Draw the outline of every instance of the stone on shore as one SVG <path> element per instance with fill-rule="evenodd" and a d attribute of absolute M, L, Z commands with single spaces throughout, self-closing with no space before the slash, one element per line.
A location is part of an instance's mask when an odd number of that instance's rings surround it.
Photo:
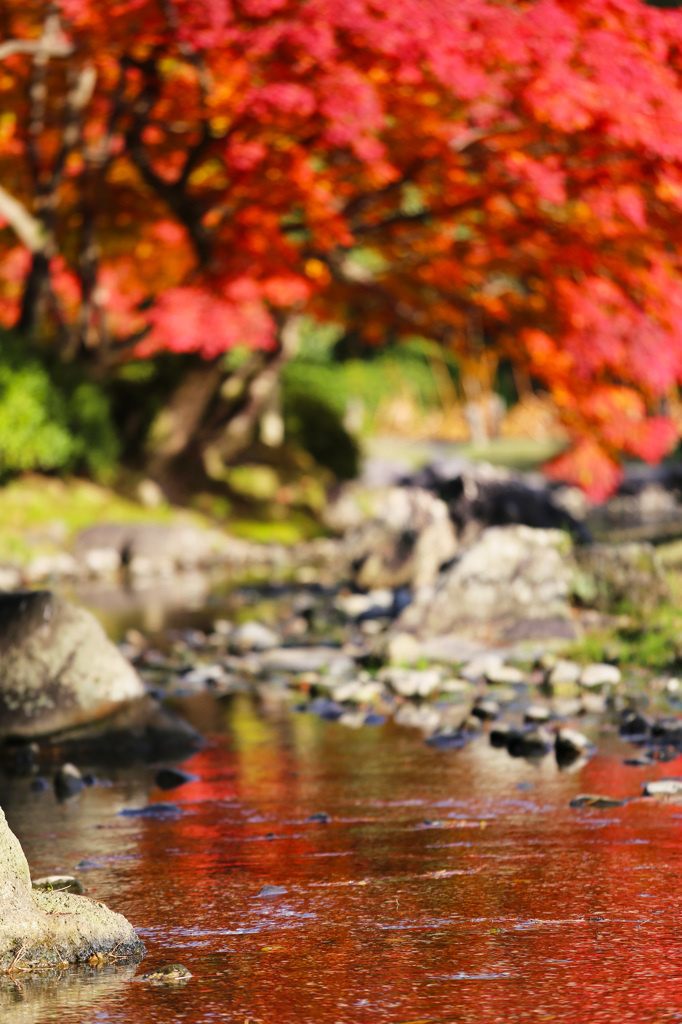
<path fill-rule="evenodd" d="M 367 521 L 349 534 L 345 542 L 346 553 L 354 576 L 354 581 L 363 591 L 404 586 L 428 586 L 434 582 L 442 565 L 453 557 L 457 550 L 457 541 L 446 504 L 428 492 L 419 488 L 395 488 L 389 491 L 385 503 L 378 511 L 376 518 Z"/>
<path fill-rule="evenodd" d="M 397 620 L 395 629 L 430 636 L 483 628 L 488 636 L 519 639 L 525 628 L 526 636 L 571 635 L 569 596 L 569 571 L 566 549 L 570 542 L 565 534 L 557 530 L 540 530 L 522 526 L 490 527 L 440 576 L 436 586 L 417 589 L 414 601 Z"/>
<path fill-rule="evenodd" d="M 104 956 L 115 951 L 117 957 L 142 958 L 145 948 L 127 919 L 98 902 L 67 892 L 32 888 L 29 867 L 19 841 L 9 828 L 0 808 L 0 972 L 22 969 L 41 968 L 85 961 L 98 954 Z"/>
<path fill-rule="evenodd" d="M 10 736 L 28 738 L 46 736 L 106 718 L 145 694 L 144 685 L 135 671 L 105 634 L 101 626 L 91 614 L 49 591 L 0 593 L 0 739 Z"/>

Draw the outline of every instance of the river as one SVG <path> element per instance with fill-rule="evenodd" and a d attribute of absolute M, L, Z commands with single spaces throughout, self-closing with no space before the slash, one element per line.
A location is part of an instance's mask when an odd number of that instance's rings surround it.
<path fill-rule="evenodd" d="M 600 752 L 575 772 L 560 772 L 552 756 L 533 763 L 492 748 L 484 737 L 457 751 L 431 749 L 417 731 L 387 724 L 356 730 L 244 694 L 216 700 L 205 694 L 185 701 L 184 712 L 209 738 L 209 744 L 182 765 L 199 778 L 169 794 L 154 787 L 154 765 L 100 774 L 99 784 L 60 804 L 50 790 L 33 793 L 26 778 L 2 782 L 0 801 L 27 854 L 33 875 L 75 872 L 90 895 L 127 915 L 148 947 L 147 958 L 137 967 L 124 963 L 64 970 L 63 976 L 32 980 L 18 973 L 0 992 L 1 1020 L 7 1024 L 166 1024 L 226 1021 L 245 1024 L 434 1024 L 553 1021 L 616 1024 L 682 1020 L 682 802 L 640 796 L 643 781 L 680 772 L 678 762 L 644 768 L 623 765 L 631 749 L 611 730 L 594 735 Z M 157 988 L 133 982 L 133 976 L 169 962 L 183 963 L 194 975 L 182 988 Z M 584 791 L 628 798 L 627 804 L 609 809 L 570 808 L 570 798 Z M 158 820 L 120 817 L 120 810 L 172 799 L 179 812 Z M 275 895 L 258 895 L 265 885 L 287 890 Z"/>

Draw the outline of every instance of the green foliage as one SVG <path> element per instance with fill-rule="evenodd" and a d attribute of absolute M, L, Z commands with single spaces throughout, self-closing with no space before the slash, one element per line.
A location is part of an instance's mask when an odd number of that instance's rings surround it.
<path fill-rule="evenodd" d="M 14 473 L 31 470 L 54 471 L 69 471 L 84 469 L 97 478 L 102 478 L 112 467 L 118 454 L 118 443 L 110 418 L 108 400 L 103 390 L 92 382 L 84 380 L 74 367 L 52 366 L 18 338 L 3 332 L 0 336 L 0 475 L 5 477 Z"/>
<path fill-rule="evenodd" d="M 337 324 L 319 324 L 307 319 L 302 327 L 299 354 L 285 368 L 283 374 L 284 393 L 304 391 L 319 398 L 336 410 L 338 416 L 343 416 L 351 399 L 361 400 L 371 421 L 381 403 L 402 393 L 408 393 L 424 410 L 440 407 L 441 401 L 432 360 L 437 357 L 441 368 L 443 360 L 453 383 L 457 380 L 457 368 L 453 360 L 432 342 L 416 337 L 382 349 L 364 348 L 361 358 L 338 359 L 344 332 Z"/>
<path fill-rule="evenodd" d="M 314 391 L 292 385 L 291 380 L 283 395 L 283 409 L 287 439 L 297 444 L 312 455 L 318 464 L 329 469 L 340 479 L 351 479 L 358 474 L 359 450 L 357 443 L 344 427 L 338 408 Z"/>

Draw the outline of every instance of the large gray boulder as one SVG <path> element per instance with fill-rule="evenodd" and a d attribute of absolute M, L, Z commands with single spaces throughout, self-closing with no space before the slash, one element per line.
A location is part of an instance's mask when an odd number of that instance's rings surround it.
<path fill-rule="evenodd" d="M 441 566 L 455 555 L 458 544 L 446 505 L 427 491 L 417 488 L 392 488 L 374 518 L 366 522 L 348 535 L 345 547 L 355 582 L 361 589 L 372 590 L 405 586 L 423 586 L 434 582 Z"/>
<path fill-rule="evenodd" d="M 63 892 L 32 889 L 29 867 L 19 841 L 9 828 L 4 813 L 0 808 L 0 971 L 22 968 L 55 966 L 87 960 L 95 954 L 108 954 L 115 950 L 117 957 L 141 957 L 144 953 L 144 947 L 129 922 L 121 915 L 110 910 L 103 904 L 85 897 Z"/>
<path fill-rule="evenodd" d="M 106 718 L 127 705 L 144 697 L 145 688 L 137 673 L 105 634 L 99 623 L 91 614 L 49 591 L 0 594 L 0 739 L 11 737 L 35 738 L 56 733 Z"/>
<path fill-rule="evenodd" d="M 422 588 L 396 622 L 396 629 L 425 636 L 437 636 L 458 633 L 479 632 L 482 624 L 486 625 L 486 636 L 496 634 L 501 638 L 522 638 L 524 624 L 530 624 L 526 635 L 543 636 L 558 628 L 558 636 L 566 633 L 561 624 L 568 624 L 570 616 L 569 599 L 570 560 L 566 557 L 571 541 L 563 531 L 535 529 L 519 525 L 489 528 L 441 575 L 435 586 Z"/>

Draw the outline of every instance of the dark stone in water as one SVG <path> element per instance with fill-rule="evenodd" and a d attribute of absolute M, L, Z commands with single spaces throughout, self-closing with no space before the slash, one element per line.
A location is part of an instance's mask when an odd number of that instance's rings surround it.
<path fill-rule="evenodd" d="M 184 812 L 176 804 L 160 802 L 137 808 L 130 808 L 124 809 L 118 812 L 118 816 L 134 818 L 142 818 L 161 819 L 181 816 Z"/>
<path fill-rule="evenodd" d="M 76 795 L 85 787 L 85 783 L 79 770 L 73 764 L 67 763 L 59 768 L 54 778 L 54 786 L 56 795 L 59 800 L 65 800 Z"/>
<path fill-rule="evenodd" d="M 264 885 L 257 894 L 257 898 L 262 898 L 273 897 L 285 894 L 287 890 L 285 887 L 273 885 Z"/>
<path fill-rule="evenodd" d="M 30 790 L 34 792 L 43 792 L 49 788 L 49 784 L 47 780 L 40 776 L 31 780 L 30 785 Z"/>
<path fill-rule="evenodd" d="M 324 698 L 317 698 L 308 706 L 307 710 L 311 711 L 323 719 L 330 721 L 336 721 L 346 712 L 342 705 L 334 701 Z"/>
<path fill-rule="evenodd" d="M 96 861 L 85 858 L 80 861 L 76 866 L 76 869 L 83 870 L 88 870 L 102 867 L 101 863 Z"/>
<path fill-rule="evenodd" d="M 671 717 L 665 717 L 654 722 L 651 731 L 652 738 L 657 742 L 670 743 L 674 744 L 678 746 L 682 745 L 682 719 Z"/>
<path fill-rule="evenodd" d="M 627 766 L 646 767 L 650 767 L 654 762 L 653 757 L 646 755 L 623 759 L 622 763 Z"/>
<path fill-rule="evenodd" d="M 330 815 L 326 812 L 315 812 L 306 819 L 309 822 L 323 823 L 327 823 L 331 820 Z"/>
<path fill-rule="evenodd" d="M 510 730 L 507 746 L 509 754 L 513 757 L 537 758 L 545 756 L 551 748 L 551 740 L 544 730 L 533 728 L 527 731 L 517 730 Z"/>
<path fill-rule="evenodd" d="M 506 723 L 501 723 L 492 727 L 489 735 L 489 739 L 491 746 L 500 749 L 508 747 L 509 741 L 512 734 L 516 732 Z"/>
<path fill-rule="evenodd" d="M 471 714 L 483 721 L 492 720 L 498 717 L 500 713 L 500 705 L 495 701 L 490 699 L 484 698 L 477 702 L 471 710 Z"/>
<path fill-rule="evenodd" d="M 468 743 L 470 738 L 468 734 L 464 732 L 443 732 L 433 734 L 426 739 L 426 744 L 437 749 L 461 749 Z"/>
<path fill-rule="evenodd" d="M 158 787 L 165 790 L 173 789 L 190 782 L 198 780 L 198 776 L 178 769 L 170 768 L 162 768 L 157 773 L 155 777 L 155 782 Z"/>
<path fill-rule="evenodd" d="M 385 724 L 386 720 L 386 716 L 375 712 L 369 712 L 365 717 L 363 725 L 374 726 L 379 726 Z"/>
<path fill-rule="evenodd" d="M 83 782 L 86 787 L 92 787 L 97 785 L 98 781 L 97 777 L 92 773 L 87 773 L 82 776 Z"/>
<path fill-rule="evenodd" d="M 625 806 L 626 801 L 613 798 L 607 796 L 591 794 L 582 794 L 573 798 L 569 803 L 569 807 L 574 808 L 589 808 L 602 809 Z"/>
<path fill-rule="evenodd" d="M 628 711 L 623 717 L 620 727 L 620 735 L 625 737 L 634 738 L 646 738 L 651 734 L 652 728 L 651 720 L 642 714 L 634 711 Z"/>
<path fill-rule="evenodd" d="M 135 977 L 133 981 L 159 986 L 177 986 L 184 985 L 192 976 L 189 970 L 182 965 L 174 964 L 163 966 L 140 976 Z"/>

